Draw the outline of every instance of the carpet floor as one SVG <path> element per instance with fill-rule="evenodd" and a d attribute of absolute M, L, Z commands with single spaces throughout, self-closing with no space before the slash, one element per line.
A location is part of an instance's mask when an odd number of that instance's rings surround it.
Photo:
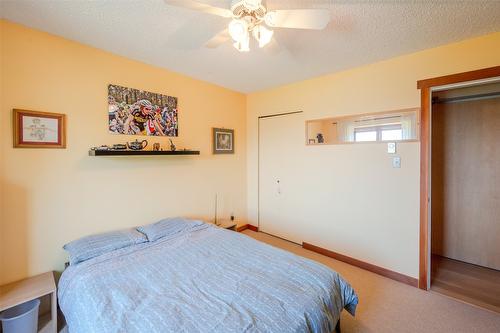
<path fill-rule="evenodd" d="M 435 332 L 444 333 L 450 332 L 457 333 L 461 332 L 496 333 L 500 332 L 500 314 L 470 305 L 446 296 L 430 291 L 424 291 L 353 266 L 305 249 L 298 245 L 264 233 L 245 230 L 243 233 L 258 240 L 321 263 L 332 268 L 340 274 L 353 286 L 359 297 L 359 304 L 354 318 L 344 310 L 341 319 L 341 328 L 343 333 L 364 332 L 362 333 L 421 332 L 431 333 Z"/>

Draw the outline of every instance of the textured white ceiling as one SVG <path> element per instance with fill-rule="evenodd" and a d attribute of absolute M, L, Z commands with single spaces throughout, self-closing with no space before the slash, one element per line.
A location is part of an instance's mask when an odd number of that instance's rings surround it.
<path fill-rule="evenodd" d="M 500 30 L 500 1 L 460 1 L 396 0 L 388 1 L 362 0 L 340 1 L 268 0 L 268 9 L 319 8 L 330 8 L 332 21 L 324 31 L 311 31 L 287 29 L 275 29 L 275 36 L 280 48 L 258 49 L 255 43 L 249 53 L 239 53 L 228 43 L 216 49 L 208 49 L 202 46 L 211 36 L 225 27 L 228 19 L 168 6 L 161 0 L 137 0 L 51 1 L 47 0 L 25 1 L 1 1 L 0 11 L 3 18 L 140 61 L 162 67 L 242 92 L 251 92 L 349 68 L 400 55 Z M 229 7 L 230 0 L 199 0 L 220 7 Z"/>

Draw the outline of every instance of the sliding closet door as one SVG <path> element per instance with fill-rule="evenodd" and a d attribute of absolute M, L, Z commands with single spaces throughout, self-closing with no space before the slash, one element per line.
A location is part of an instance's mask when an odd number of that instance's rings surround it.
<path fill-rule="evenodd" d="M 485 99 L 433 105 L 432 126 L 432 253 L 450 258 L 500 270 L 500 98 Z"/>
<path fill-rule="evenodd" d="M 300 244 L 303 225 L 302 206 L 301 199 L 304 189 L 302 176 L 303 172 L 302 167 L 303 160 L 305 124 L 301 113 L 264 118 L 259 119 L 259 230 Z"/>

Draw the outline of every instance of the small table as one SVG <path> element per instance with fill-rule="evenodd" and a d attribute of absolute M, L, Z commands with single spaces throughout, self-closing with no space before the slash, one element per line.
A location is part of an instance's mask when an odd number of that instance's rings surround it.
<path fill-rule="evenodd" d="M 38 328 L 38 332 L 47 332 L 55 333 L 57 330 L 57 302 L 56 287 L 53 272 L 48 272 L 39 275 L 0 286 L 0 312 L 20 304 L 49 295 L 51 306 L 51 311 L 46 315 L 39 316 Z"/>

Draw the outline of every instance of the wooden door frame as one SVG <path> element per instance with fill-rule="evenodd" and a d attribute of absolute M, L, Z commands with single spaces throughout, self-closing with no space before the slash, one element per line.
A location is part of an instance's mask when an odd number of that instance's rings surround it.
<path fill-rule="evenodd" d="M 430 173 L 431 149 L 430 145 L 431 135 L 431 99 L 433 88 L 444 86 L 488 79 L 498 77 L 500 77 L 500 66 L 486 68 L 467 72 L 421 80 L 417 81 L 417 89 L 421 90 L 420 140 L 421 144 L 420 149 L 420 230 L 419 253 L 419 288 L 427 290 L 429 285 L 430 243 L 430 220 L 429 216 L 430 212 Z"/>

